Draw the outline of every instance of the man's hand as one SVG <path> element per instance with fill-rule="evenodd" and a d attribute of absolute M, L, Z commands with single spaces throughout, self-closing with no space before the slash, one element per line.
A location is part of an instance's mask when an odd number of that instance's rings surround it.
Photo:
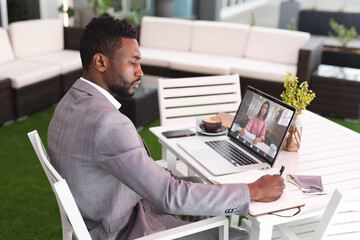
<path fill-rule="evenodd" d="M 276 174 L 277 175 L 267 175 L 263 176 L 256 181 L 252 183 L 248 184 L 250 195 L 250 200 L 252 200 L 262 202 L 269 202 L 274 201 L 280 198 L 283 193 L 283 191 L 285 187 L 284 180 L 280 175 Z"/>

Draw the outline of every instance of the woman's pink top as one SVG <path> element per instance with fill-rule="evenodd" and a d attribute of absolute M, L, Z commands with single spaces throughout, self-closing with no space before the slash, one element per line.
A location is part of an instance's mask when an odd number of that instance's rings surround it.
<path fill-rule="evenodd" d="M 258 116 L 257 118 L 257 114 L 255 114 L 248 123 L 245 128 L 247 131 L 253 134 L 257 137 L 262 138 L 262 141 L 264 141 L 265 137 L 266 126 L 266 122 L 262 120 L 259 120 Z"/>

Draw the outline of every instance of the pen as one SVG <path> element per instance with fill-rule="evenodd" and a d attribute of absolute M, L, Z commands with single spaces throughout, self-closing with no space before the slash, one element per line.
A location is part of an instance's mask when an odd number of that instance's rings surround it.
<path fill-rule="evenodd" d="M 285 169 L 285 167 L 286 166 L 282 165 L 279 173 L 280 177 L 282 175 Z"/>

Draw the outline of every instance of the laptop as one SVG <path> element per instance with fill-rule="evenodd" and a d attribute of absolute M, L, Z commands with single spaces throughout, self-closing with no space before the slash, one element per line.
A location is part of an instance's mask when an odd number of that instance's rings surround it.
<path fill-rule="evenodd" d="M 212 140 L 208 138 L 204 139 L 198 138 L 190 140 L 180 140 L 177 144 L 192 157 L 211 173 L 216 176 L 257 169 L 264 169 L 271 168 L 274 164 L 289 128 L 295 116 L 296 112 L 295 108 L 265 93 L 250 86 L 245 89 L 245 94 L 238 109 L 230 128 L 226 136 Z M 254 143 L 255 137 L 257 139 Z"/>

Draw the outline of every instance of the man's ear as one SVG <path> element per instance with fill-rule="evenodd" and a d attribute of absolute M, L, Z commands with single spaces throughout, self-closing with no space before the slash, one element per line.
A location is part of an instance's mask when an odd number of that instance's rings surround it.
<path fill-rule="evenodd" d="M 96 53 L 93 58 L 93 61 L 95 69 L 96 69 L 101 72 L 105 72 L 106 71 L 107 63 L 107 59 L 108 61 L 107 57 L 102 54 L 98 53 Z"/>

